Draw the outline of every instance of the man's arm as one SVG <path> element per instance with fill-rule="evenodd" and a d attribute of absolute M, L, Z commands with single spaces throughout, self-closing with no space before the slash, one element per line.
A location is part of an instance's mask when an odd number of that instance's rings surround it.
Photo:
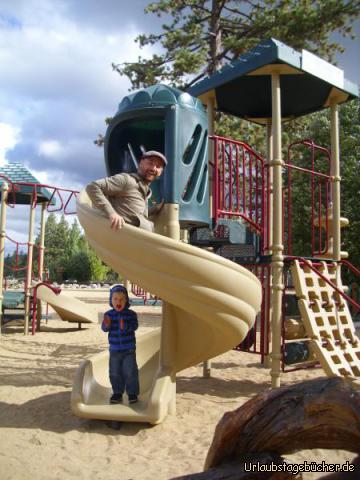
<path fill-rule="evenodd" d="M 105 212 L 110 220 L 110 227 L 116 229 L 121 228 L 125 222 L 122 216 L 115 211 L 108 198 L 115 195 L 124 190 L 127 185 L 127 175 L 120 174 L 110 177 L 94 181 L 87 185 L 86 190 L 94 206 Z"/>

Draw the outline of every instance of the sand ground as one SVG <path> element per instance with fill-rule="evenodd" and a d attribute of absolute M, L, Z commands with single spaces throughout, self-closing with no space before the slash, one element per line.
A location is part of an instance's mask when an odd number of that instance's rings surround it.
<path fill-rule="evenodd" d="M 177 378 L 177 415 L 168 417 L 161 425 L 151 426 L 144 424 L 123 424 L 120 430 L 111 429 L 105 422 L 76 418 L 69 409 L 73 375 L 82 360 L 106 348 L 108 339 L 97 324 L 87 324 L 79 331 L 76 326 L 60 320 L 50 311 L 50 319 L 36 335 L 24 335 L 22 326 L 16 320 L 4 327 L 0 342 L 0 471 L 2 480 L 67 480 L 73 478 L 79 480 L 145 480 L 152 479 L 165 480 L 189 473 L 202 471 L 205 458 L 217 423 L 225 412 L 236 408 L 258 393 L 270 387 L 269 370 L 260 366 L 258 356 L 231 351 L 212 360 L 212 378 L 202 378 L 202 364 L 181 371 Z M 297 462 L 309 461 L 343 463 L 354 458 L 354 454 L 342 451 L 304 450 L 288 457 Z M 140 326 L 138 335 L 160 324 L 161 306 L 149 307 L 134 307 L 138 311 Z M 107 308 L 107 292 L 90 290 L 66 292 L 93 305 L 101 315 Z M 289 384 L 324 375 L 322 370 L 299 371 L 282 375 L 282 385 Z M 317 479 L 322 475 L 309 473 L 304 476 L 305 480 Z"/>

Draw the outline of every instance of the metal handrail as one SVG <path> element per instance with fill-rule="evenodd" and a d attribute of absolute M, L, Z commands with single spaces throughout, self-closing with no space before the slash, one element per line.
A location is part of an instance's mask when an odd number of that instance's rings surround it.
<path fill-rule="evenodd" d="M 343 259 L 339 262 L 342 264 L 346 266 L 350 270 L 358 276 L 360 277 L 360 270 L 348 261 L 344 259 Z"/>
<path fill-rule="evenodd" d="M 329 150 L 316 144 L 310 139 L 305 139 L 291 143 L 288 148 L 287 161 L 284 165 L 288 170 L 287 189 L 287 252 L 290 256 L 293 253 L 291 247 L 292 243 L 292 181 L 291 174 L 292 170 L 298 171 L 309 174 L 311 179 L 311 255 L 314 256 L 319 253 L 326 252 L 328 248 L 329 230 L 329 207 L 331 196 L 330 184 L 333 178 L 330 174 L 330 154 Z M 311 148 L 311 168 L 300 167 L 291 163 L 291 151 L 293 147 L 298 145 L 302 145 Z M 328 163 L 328 173 L 322 173 L 315 170 L 315 151 L 319 151 L 325 155 Z M 318 250 L 316 250 L 316 228 L 318 233 Z M 325 234 L 321 231 L 325 228 Z M 318 189 L 318 193 L 316 196 L 316 189 Z M 286 199 L 284 195 L 283 201 Z"/>
<path fill-rule="evenodd" d="M 302 257 L 292 256 L 288 256 L 284 259 L 293 260 L 298 260 L 302 263 L 303 263 L 307 266 L 315 273 L 326 283 L 330 286 L 343 298 L 359 311 L 360 311 L 360 305 L 356 302 L 344 292 L 335 284 L 315 268 L 312 264 L 304 258 Z"/>
<path fill-rule="evenodd" d="M 262 249 L 266 249 L 268 235 L 267 216 L 267 207 L 269 191 L 269 176 L 264 159 L 247 144 L 243 142 L 216 135 L 212 135 L 208 138 L 214 142 L 214 158 L 211 164 L 214 170 L 213 181 L 212 210 L 214 225 L 216 225 L 220 217 L 242 217 L 262 238 Z"/>
<path fill-rule="evenodd" d="M 67 215 L 75 214 L 75 211 L 68 212 L 66 209 L 70 201 L 73 196 L 76 198 L 80 191 L 75 190 L 67 189 L 59 187 L 55 187 L 47 184 L 42 184 L 30 182 L 13 182 L 4 175 L 0 175 L 4 179 L 11 184 L 11 190 L 14 195 L 14 200 L 13 205 L 7 204 L 10 206 L 14 207 L 16 203 L 16 198 L 14 192 L 19 191 L 21 186 L 31 187 L 33 189 L 32 194 L 32 198 L 31 202 L 32 208 L 36 208 L 38 201 L 38 190 L 44 188 L 52 191 L 50 198 L 47 202 L 47 211 L 51 213 L 63 210 L 64 214 Z M 60 201 L 60 208 L 50 208 L 51 203 L 55 195 L 57 195 Z M 69 195 L 65 202 L 63 198 L 61 192 L 67 192 Z"/>

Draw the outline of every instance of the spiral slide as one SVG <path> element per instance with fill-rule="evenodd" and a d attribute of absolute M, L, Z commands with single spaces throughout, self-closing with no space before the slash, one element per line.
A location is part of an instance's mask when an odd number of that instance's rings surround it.
<path fill-rule="evenodd" d="M 78 369 L 74 382 L 71 401 L 73 413 L 81 417 L 110 420 L 155 423 L 159 423 L 170 413 L 175 413 L 176 373 L 190 366 L 224 353 L 242 341 L 252 326 L 261 304 L 261 285 L 257 278 L 247 270 L 236 264 L 212 253 L 166 237 L 127 225 L 118 231 L 110 230 L 107 218 L 98 210 L 93 208 L 86 192 L 82 192 L 78 200 L 78 216 L 88 240 L 104 262 L 130 280 L 163 299 L 163 316 L 161 328 L 137 337 L 137 356 L 140 378 L 140 395 L 138 404 L 109 405 L 111 389 L 108 377 L 108 352 L 102 352 L 83 362 Z"/>

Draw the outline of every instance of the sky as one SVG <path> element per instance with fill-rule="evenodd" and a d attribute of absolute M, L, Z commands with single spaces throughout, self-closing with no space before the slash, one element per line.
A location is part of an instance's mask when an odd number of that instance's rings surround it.
<path fill-rule="evenodd" d="M 130 85 L 129 81 L 112 70 L 111 64 L 137 60 L 138 56 L 150 56 L 154 51 L 150 47 L 140 50 L 134 40 L 138 34 L 158 31 L 161 21 L 151 14 L 145 15 L 143 9 L 149 2 L 145 0 L 38 0 L 0 0 L 0 62 L 1 66 L 0 85 L 0 165 L 10 162 L 19 162 L 25 165 L 40 182 L 65 188 L 81 190 L 91 180 L 103 177 L 105 173 L 103 150 L 93 144 L 99 133 L 105 133 L 105 118 L 114 115 L 121 100 L 128 92 Z M 344 69 L 346 78 L 360 84 L 360 20 L 356 24 L 359 39 L 353 41 L 338 39 L 346 48 L 346 53 L 338 57 L 338 66 Z M 20 241 L 26 241 L 27 218 L 22 208 L 18 207 L 8 215 L 7 230 L 10 236 Z"/>

